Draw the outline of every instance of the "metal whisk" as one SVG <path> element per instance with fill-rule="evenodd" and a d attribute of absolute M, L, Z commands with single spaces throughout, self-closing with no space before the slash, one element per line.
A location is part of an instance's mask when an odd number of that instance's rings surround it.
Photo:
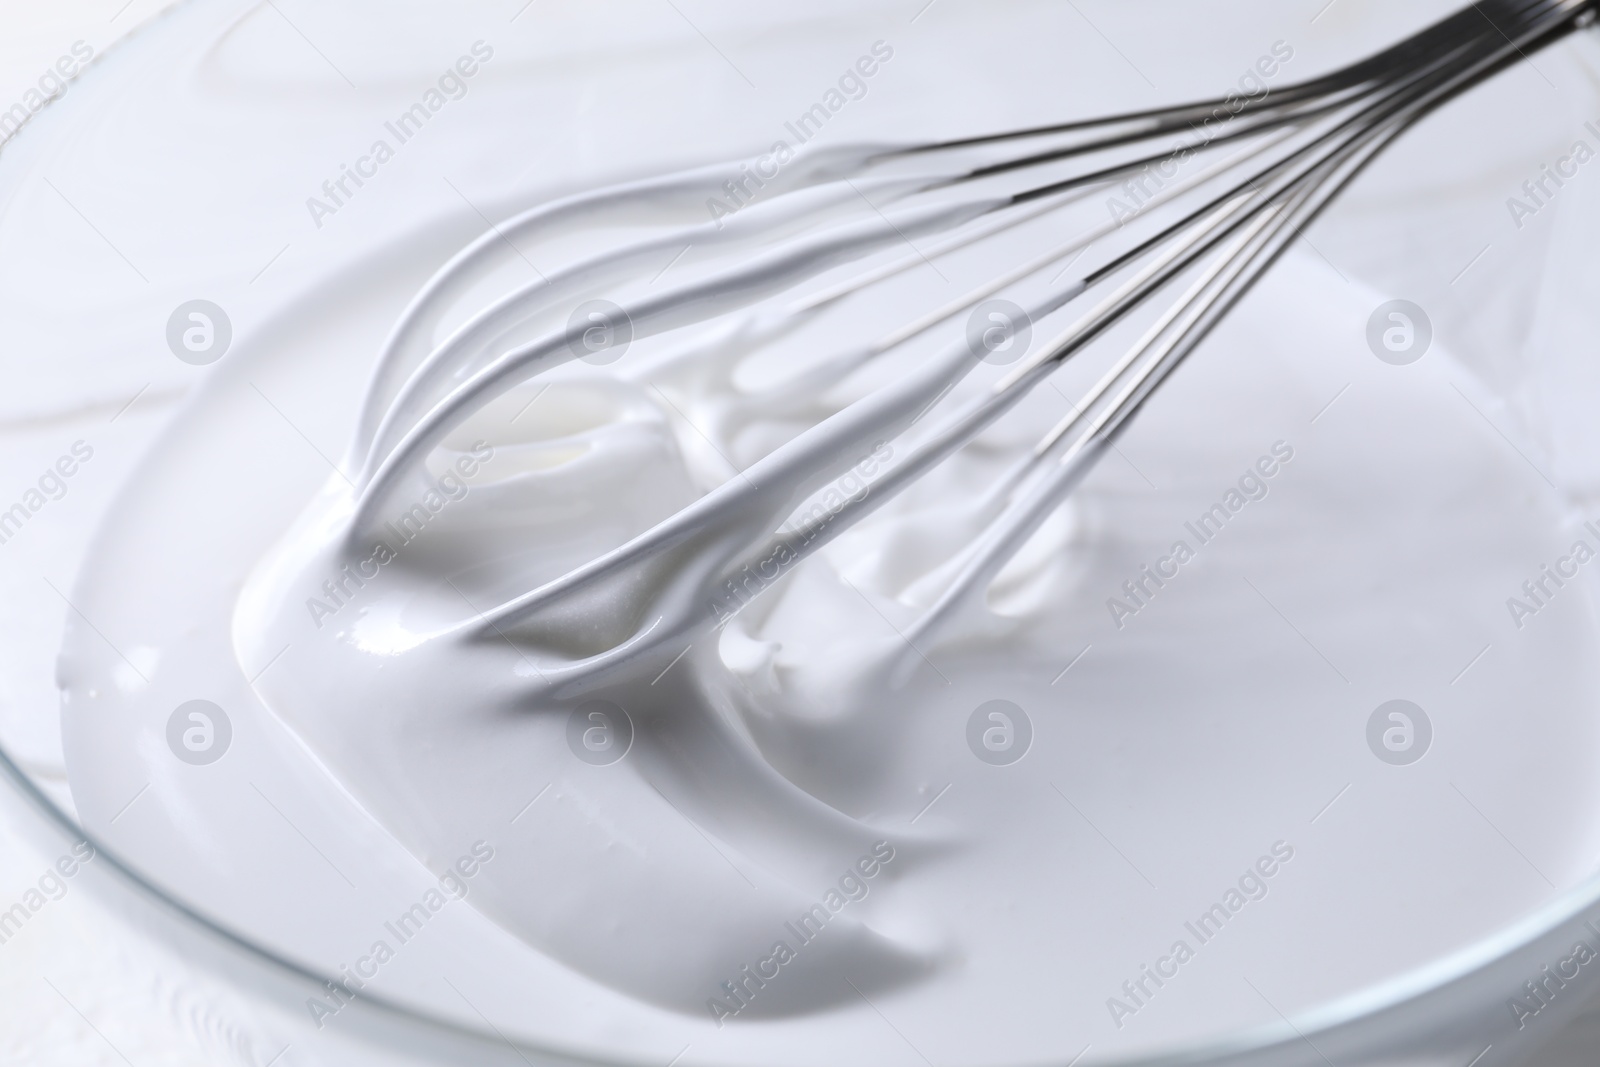
<path fill-rule="evenodd" d="M 1139 338 L 986 497 L 986 526 L 941 573 L 942 588 L 906 636 L 926 639 L 972 602 L 1122 433 L 1138 411 L 1314 218 L 1396 137 L 1435 108 L 1593 19 L 1596 0 L 1484 0 L 1348 68 L 1272 91 L 976 137 L 906 145 L 854 145 L 803 155 L 763 182 L 754 202 L 726 218 L 684 223 L 740 164 L 721 164 L 571 196 L 504 220 L 445 264 L 412 301 L 382 348 L 352 451 L 359 470 L 348 538 L 357 543 L 445 436 L 498 395 L 561 364 L 617 343 L 688 329 L 679 360 L 756 347 L 943 255 L 1050 224 L 1092 191 L 1129 183 L 1110 218 L 1075 233 L 905 325 L 843 346 L 781 388 L 791 410 L 847 375 L 869 370 L 923 335 L 961 333 L 859 398 L 828 412 L 680 511 L 610 551 L 432 637 L 466 641 L 510 635 L 533 656 L 549 695 L 570 695 L 639 668 L 653 669 L 730 616 L 785 572 L 912 485 L 1002 417 L 1064 364 L 1144 304 L 1161 298 L 1167 305 Z M 430 337 L 450 306 L 490 274 L 519 239 L 565 234 L 638 208 L 675 217 L 679 224 L 584 258 L 496 300 L 435 346 Z M 1019 347 L 1018 336 L 1084 296 L 1093 303 L 974 396 L 951 392 L 977 367 Z M 868 492 L 833 508 L 806 504 L 886 439 L 899 442 L 894 461 Z M 724 263 L 674 285 L 645 286 L 663 258 L 686 244 L 724 252 Z M 575 655 L 569 631 L 593 611 L 612 619 Z M 623 295 L 633 286 L 626 316 L 608 302 L 561 322 L 575 304 Z M 1063 266 L 1094 252 L 1098 262 L 1065 281 Z M 1024 305 L 992 303 L 1001 293 L 1031 291 Z"/>

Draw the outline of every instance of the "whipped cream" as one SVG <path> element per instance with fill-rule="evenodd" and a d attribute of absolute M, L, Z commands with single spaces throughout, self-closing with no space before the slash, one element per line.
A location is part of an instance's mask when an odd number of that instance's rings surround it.
<path fill-rule="evenodd" d="M 1520 632 L 1505 619 L 1505 593 L 1569 543 L 1580 516 L 1503 437 L 1492 396 L 1442 343 L 1408 368 L 1377 361 L 1362 339 L 1368 314 L 1385 299 L 1296 249 L 1158 396 L 1092 474 L 948 623 L 907 640 L 1001 504 L 998 491 L 1105 362 L 1070 366 L 893 499 L 882 491 L 922 439 L 919 417 L 964 336 L 960 320 L 910 342 L 884 367 L 826 359 L 913 320 L 952 295 L 930 273 L 840 298 L 793 330 L 759 314 L 790 307 L 791 263 L 758 255 L 774 232 L 813 263 L 838 248 L 894 259 L 906 249 L 829 177 L 864 151 L 836 146 L 787 164 L 754 203 L 707 221 L 704 194 L 729 176 L 724 164 L 630 185 L 613 201 L 518 193 L 475 247 L 496 250 L 458 280 L 428 288 L 464 242 L 437 236 L 461 203 L 356 242 L 365 253 L 276 310 L 272 328 L 241 334 L 128 486 L 85 567 L 73 601 L 115 644 L 74 622 L 61 655 L 65 749 L 83 819 L 199 902 L 333 976 L 480 842 L 495 858 L 358 990 L 480 1025 L 477 1007 L 520 1040 L 585 1054 L 724 1062 L 1000 1062 L 1146 1049 L 1276 1020 L 1246 981 L 1292 1012 L 1419 966 L 1528 912 L 1593 867 L 1592 610 L 1582 595 L 1553 600 Z M 894 396 L 826 445 L 826 463 L 668 554 L 536 616 L 495 612 L 691 507 L 711 507 L 805 428 L 865 397 Z M 632 340 L 618 359 L 511 370 L 432 434 L 406 435 L 447 394 L 519 346 L 561 336 L 572 307 L 648 261 L 640 289 L 605 296 L 627 307 Z M 155 729 L 181 702 L 212 700 L 233 719 L 233 748 L 207 769 L 172 761 Z M 1403 696 L 1434 718 L 1432 751 L 1405 769 L 1375 759 L 1363 732 L 1374 707 Z M 1039 225 L 956 257 L 967 285 L 1060 238 Z M 733 320 L 651 318 L 652 286 L 698 287 Z M 983 202 L 947 201 L 894 217 L 909 240 L 982 218 Z M 942 411 L 978 402 L 1009 369 L 981 363 L 963 370 Z M 1070 315 L 1042 288 L 1022 292 L 1041 340 Z M 618 670 L 563 688 L 561 671 L 621 648 Z M 756 530 L 775 540 L 694 571 L 720 533 L 742 550 Z M 1497 852 L 1485 818 L 1512 831 L 1536 872 Z M 353 198 L 317 232 L 332 235 L 370 203 Z M 705 244 L 682 255 L 672 226 L 694 224 Z M 1521 788 L 1533 760 L 1551 768 L 1537 798 Z M 514 65 L 498 51 L 475 95 Z M 462 981 L 473 1010 L 451 999 L 439 976 Z M 446 343 L 467 354 L 459 365 L 427 360 Z M 728 267 L 760 282 L 729 297 Z M 889 178 L 866 191 L 892 200 L 907 187 Z"/>

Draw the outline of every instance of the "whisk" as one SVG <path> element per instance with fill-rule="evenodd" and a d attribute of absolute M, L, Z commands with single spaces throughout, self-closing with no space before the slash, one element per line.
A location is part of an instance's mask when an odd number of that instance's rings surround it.
<path fill-rule="evenodd" d="M 1167 306 L 1060 421 L 985 496 L 982 532 L 939 572 L 939 591 L 905 634 L 912 648 L 930 639 L 973 602 L 1113 444 L 1149 399 L 1341 190 L 1410 125 L 1475 85 L 1593 20 L 1596 0 L 1484 0 L 1348 68 L 1271 91 L 979 136 L 901 145 L 850 145 L 803 154 L 774 174 L 753 178 L 738 160 L 586 192 L 534 208 L 495 226 L 441 267 L 407 307 L 378 355 L 351 455 L 359 472 L 345 535 L 352 550 L 377 524 L 446 436 L 497 396 L 574 358 L 604 359 L 624 342 L 688 329 L 678 361 L 755 348 L 946 254 L 1050 223 L 1094 190 L 1113 190 L 1113 216 L 1076 232 L 907 324 L 842 346 L 777 389 L 798 413 L 830 384 L 878 365 L 917 338 L 945 336 L 938 349 L 805 427 L 668 518 L 587 562 L 429 636 L 436 640 L 512 639 L 532 657 L 547 694 L 565 698 L 659 665 L 736 614 L 802 561 L 904 491 L 1003 417 L 1056 371 L 1141 307 L 1160 298 Z M 451 307 L 510 257 L 519 239 L 556 237 L 634 210 L 692 213 L 738 173 L 751 202 L 727 217 L 679 225 L 581 259 L 499 298 L 435 344 L 431 338 Z M 897 440 L 895 460 L 867 492 L 823 508 L 811 502 L 876 446 Z M 666 255 L 686 246 L 725 250 L 732 261 L 670 286 L 643 286 Z M 1016 359 L 1032 329 L 1086 296 L 1087 309 Z M 974 396 L 955 388 L 980 365 L 1017 359 Z M 1057 280 L 1092 251 L 1099 260 L 1065 281 Z"/>

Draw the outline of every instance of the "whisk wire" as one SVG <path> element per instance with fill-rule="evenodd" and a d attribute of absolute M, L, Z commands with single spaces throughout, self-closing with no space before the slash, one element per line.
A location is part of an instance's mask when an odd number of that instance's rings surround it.
<path fill-rule="evenodd" d="M 979 304 L 1111 239 L 1117 244 L 1095 267 L 1032 296 L 1024 313 L 1038 324 L 1091 290 L 1105 294 L 987 387 L 952 403 L 954 388 L 981 364 L 969 340 L 955 340 L 916 360 L 892 382 L 838 408 L 638 536 L 452 629 L 466 640 L 518 631 L 530 643 L 578 597 L 620 582 L 636 602 L 634 630 L 596 653 L 540 666 L 553 691 L 589 686 L 736 613 L 706 610 L 706 597 L 751 568 L 779 558 L 785 572 L 834 541 L 966 446 L 1091 344 L 1174 285 L 1184 287 L 988 496 L 979 533 L 930 577 L 938 590 L 908 632 L 915 647 L 974 601 L 1114 443 L 1161 387 L 1312 221 L 1410 124 L 1591 18 L 1597 0 L 1483 0 L 1353 65 L 1252 98 L 1230 97 L 913 145 L 840 147 L 798 167 L 732 226 L 674 226 L 619 249 L 600 252 L 514 291 L 425 352 L 423 338 L 469 281 L 489 271 L 498 251 L 487 233 L 447 263 L 408 306 L 381 351 L 353 447 L 362 467 L 350 526 L 353 537 L 377 517 L 393 490 L 457 424 L 502 391 L 573 358 L 572 326 L 500 350 L 504 337 L 554 307 L 561 292 L 604 278 L 628 279 L 629 264 L 689 240 L 754 253 L 637 299 L 630 310 L 635 339 L 735 315 L 715 344 L 758 343 L 928 262 L 1023 229 L 1082 203 L 1086 193 L 1155 166 L 1180 171 L 1193 156 L 1208 156 L 1198 172 L 1168 178 L 1130 214 L 1082 229 L 866 343 L 823 359 L 799 379 L 818 385 L 883 359 Z M 721 165 L 610 187 L 521 213 L 498 228 L 524 237 L 617 208 L 639 195 L 686 205 L 727 170 Z M 904 435 L 907 445 L 867 493 L 802 521 L 808 501 L 882 439 Z M 864 184 L 884 198 L 869 217 L 810 227 L 804 220 L 844 212 Z M 927 251 L 895 253 L 893 244 L 921 234 L 935 238 Z M 1184 133 L 1199 139 L 1127 152 Z M 847 264 L 848 272 L 822 285 L 814 281 Z M 1065 175 L 1050 170 L 1081 161 L 1084 169 Z M 708 350 L 691 342 L 680 361 Z"/>

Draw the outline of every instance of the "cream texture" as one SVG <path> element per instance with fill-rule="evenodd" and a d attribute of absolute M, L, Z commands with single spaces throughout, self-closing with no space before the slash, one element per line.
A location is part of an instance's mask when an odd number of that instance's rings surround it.
<path fill-rule="evenodd" d="M 1233 975 L 1267 976 L 1282 1003 L 1307 1006 L 1417 965 L 1527 912 L 1550 886 L 1497 857 L 1451 785 L 1485 809 L 1563 887 L 1592 867 L 1593 617 L 1586 587 L 1540 612 L 1538 641 L 1509 628 L 1504 600 L 1581 533 L 1585 516 L 1507 444 L 1497 425 L 1527 445 L 1490 387 L 1443 344 L 1409 369 L 1379 364 L 1361 342 L 1367 314 L 1387 296 L 1343 280 L 1312 251 L 1296 251 L 1161 395 L 1064 508 L 1041 527 L 980 602 L 909 651 L 904 639 L 993 505 L 989 492 L 1068 407 L 1048 385 L 909 491 L 761 591 L 703 583 L 685 595 L 699 627 L 593 691 L 556 693 L 539 674 L 627 639 L 639 600 L 602 598 L 571 617 L 493 640 L 436 640 L 726 484 L 822 413 L 893 383 L 894 375 L 784 382 L 805 359 L 917 315 L 944 292 L 930 273 L 873 299 L 846 299 L 797 335 L 719 336 L 693 324 L 639 337 L 615 365 L 572 364 L 511 389 L 449 430 L 350 540 L 352 501 L 365 382 L 406 302 L 482 222 L 440 202 L 397 236 L 349 238 L 356 253 L 309 292 L 281 294 L 269 326 L 246 334 L 144 460 L 91 553 L 73 601 L 116 645 L 75 624 L 62 657 L 67 759 L 82 816 L 199 900 L 332 974 L 392 942 L 373 990 L 472 1020 L 437 979 L 471 970 L 473 1001 L 532 1041 L 631 1057 L 694 1045 L 685 1062 L 920 1062 L 877 1012 L 943 1063 L 1071 1057 L 1089 1040 L 1109 1052 L 1204 1036 L 1272 1017 Z M 565 244 L 529 236 L 423 331 L 435 345 L 532 277 L 589 254 L 582 228 Z M 816 500 L 827 515 L 871 496 L 908 447 L 889 420 L 840 448 Z M 160 734 L 171 707 L 201 696 L 230 710 L 236 746 L 210 776 L 172 762 Z M 1371 708 L 1402 695 L 1434 714 L 1435 750 L 1399 776 L 1370 757 L 1360 731 Z M 383 928 L 480 841 L 494 848 L 464 895 L 403 948 Z M 999 698 L 1025 710 L 1034 736 L 1021 762 L 993 767 L 967 747 L 973 709 Z M 632 747 L 606 767 L 583 762 L 569 742 L 572 710 L 599 697 L 628 711 Z M 733 236 L 672 265 L 661 285 L 710 276 L 761 214 L 727 219 Z M 1185 928 L 1231 892 L 1246 902 L 1204 943 Z M 1234 491 L 1243 502 L 1203 544 L 1186 526 Z M 334 475 L 261 397 L 276 399 L 346 472 Z M 960 322 L 903 353 L 905 372 L 958 340 Z M 970 284 L 1000 260 L 983 248 L 947 267 Z M 200 64 L 214 74 L 247 50 L 239 31 Z M 980 366 L 946 402 L 955 405 L 1005 372 Z M 1087 385 L 1104 359 L 1057 376 L 1067 397 Z M 463 112 L 460 128 L 494 130 L 501 111 Z M 551 197 L 513 190 L 498 218 Z M 1535 798 L 1517 790 L 1535 762 L 1546 788 Z M 1457 684 L 1451 680 L 1486 642 L 1494 653 Z M 143 781 L 146 807 L 109 822 Z M 1167 583 L 1129 599 L 1149 566 Z"/>

